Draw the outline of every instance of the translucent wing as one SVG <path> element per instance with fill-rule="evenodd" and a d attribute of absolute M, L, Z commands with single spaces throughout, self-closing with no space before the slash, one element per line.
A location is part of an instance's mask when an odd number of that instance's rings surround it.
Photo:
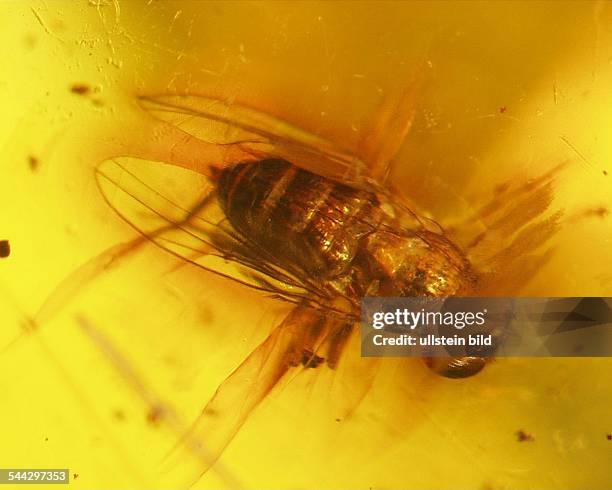
<path fill-rule="evenodd" d="M 213 188 L 204 176 L 184 169 L 146 160 L 125 157 L 105 161 L 97 169 L 96 174 L 100 191 L 111 208 L 136 231 L 177 258 L 207 271 L 227 278 L 291 303 L 305 303 L 314 308 L 323 308 L 333 313 L 330 294 L 319 286 L 316 280 L 305 275 L 299 270 L 277 262 L 276 258 L 262 250 L 234 231 L 217 205 Z"/>
<path fill-rule="evenodd" d="M 189 431 L 174 449 L 165 463 L 162 472 L 162 482 L 168 486 L 192 484 L 211 468 L 256 407 L 266 398 L 276 385 L 293 371 L 297 374 L 304 369 L 316 367 L 325 360 L 333 368 L 337 362 L 339 353 L 348 339 L 352 324 L 327 317 L 308 307 L 297 306 L 289 314 L 270 334 L 220 385 Z M 360 402 L 365 392 L 355 385 L 356 403 Z M 361 383 L 368 389 L 369 383 Z"/>
<path fill-rule="evenodd" d="M 356 148 L 345 148 L 326 139 L 308 132 L 284 120 L 254 109 L 229 98 L 223 99 L 191 94 L 179 95 L 161 94 L 139 96 L 139 104 L 157 119 L 167 122 L 202 141 L 220 145 L 233 145 L 239 143 L 241 148 L 252 153 L 285 159 L 301 167 L 328 178 L 357 186 L 382 186 L 388 176 L 391 166 L 411 128 L 416 112 L 418 97 L 424 82 L 424 63 L 419 63 L 406 83 L 386 95 L 376 113 L 367 126 Z"/>
<path fill-rule="evenodd" d="M 224 100 L 195 95 L 155 95 L 139 97 L 140 105 L 157 119 L 170 123 L 184 132 L 205 142 L 236 147 L 242 152 L 261 157 L 275 157 L 287 160 L 301 167 L 328 178 L 362 187 L 368 180 L 368 170 L 364 162 L 348 149 L 343 148 L 323 138 L 307 132 L 283 120 L 229 100 Z M 237 163 L 236 157 L 240 152 L 234 152 L 233 158 L 226 158 L 217 164 L 226 164 Z"/>

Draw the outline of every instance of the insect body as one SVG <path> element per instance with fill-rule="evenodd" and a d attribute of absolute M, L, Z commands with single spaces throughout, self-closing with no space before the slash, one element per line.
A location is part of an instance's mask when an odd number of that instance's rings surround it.
<path fill-rule="evenodd" d="M 229 162 L 220 159 L 219 145 L 205 145 L 204 174 L 212 184 L 212 191 L 194 202 L 183 204 L 174 203 L 149 179 L 140 176 L 147 163 L 137 159 L 111 159 L 97 168 L 98 185 L 109 206 L 142 235 L 176 257 L 296 305 L 287 316 L 220 385 L 180 445 L 199 460 L 193 473 L 184 468 L 185 453 L 179 452 L 170 472 L 170 482 L 193 482 L 215 462 L 254 409 L 293 368 L 337 367 L 360 315 L 360 300 L 365 296 L 448 296 L 472 293 L 477 277 L 464 253 L 438 228 L 433 229 L 382 187 L 361 176 L 345 176 L 355 168 L 360 169 L 358 160 L 337 150 L 332 144 L 235 105 L 229 117 L 226 105 L 195 97 L 161 97 L 142 100 L 150 112 L 162 119 L 170 118 L 177 127 L 176 114 L 190 125 L 188 132 L 205 141 L 212 120 L 239 132 L 234 143 L 225 143 Z M 481 370 L 485 362 L 480 358 L 467 358 L 425 361 L 434 372 L 451 377 L 466 377 Z M 376 360 L 363 362 L 359 385 L 351 387 L 355 405 L 364 396 L 374 375 Z M 370 150 L 373 160 L 390 158 L 395 149 L 380 144 Z M 324 170 L 333 167 L 341 170 L 340 174 L 328 175 L 310 169 Z M 200 120 L 206 123 L 200 135 L 197 124 Z M 403 130 L 392 135 L 402 141 Z M 226 266 L 234 266 L 233 273 L 226 272 Z"/>
<path fill-rule="evenodd" d="M 299 168 L 284 160 L 270 159 L 235 165 L 221 171 L 218 178 L 217 195 L 223 209 L 233 227 L 249 240 L 278 260 L 286 270 L 298 269 L 302 273 L 314 278 L 320 288 L 341 294 L 355 304 L 365 295 L 404 296 L 446 296 L 469 292 L 473 279 L 469 263 L 458 248 L 442 235 L 425 230 L 400 230 L 381 206 L 381 200 L 373 192 L 357 189 L 325 178 Z"/>

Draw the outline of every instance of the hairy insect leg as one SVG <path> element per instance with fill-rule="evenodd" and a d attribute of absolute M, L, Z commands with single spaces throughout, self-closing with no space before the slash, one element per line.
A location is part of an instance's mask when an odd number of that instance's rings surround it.
<path fill-rule="evenodd" d="M 307 346 L 304 350 L 302 361 L 302 365 L 306 368 L 313 368 L 317 367 L 324 361 L 330 369 L 335 369 L 353 330 L 353 321 L 340 319 L 330 316 L 315 327 L 311 329 L 304 345 Z"/>
<path fill-rule="evenodd" d="M 336 321 L 337 325 L 332 331 L 330 335 L 329 344 L 326 358 L 328 366 L 333 369 L 337 367 L 340 357 L 346 346 L 354 330 L 354 322 L 340 322 Z"/>
<path fill-rule="evenodd" d="M 555 178 L 565 165 L 561 164 L 536 178 L 518 183 L 509 182 L 498 187 L 495 195 L 462 224 L 457 225 L 452 232 L 453 237 L 463 245 L 468 257 L 479 273 L 479 293 L 489 295 L 501 295 L 511 291 L 517 291 L 528 283 L 550 258 L 551 250 L 546 248 L 560 227 L 562 211 L 550 211 L 554 196 L 554 184 Z M 499 281 L 499 277 L 503 277 L 504 281 Z M 475 229 L 475 223 L 480 227 Z"/>
<path fill-rule="evenodd" d="M 312 349 L 312 344 L 317 338 L 324 318 L 312 309 L 302 306 L 297 306 L 289 314 L 255 350 L 221 384 L 189 431 L 171 452 L 163 465 L 161 477 L 165 484 L 191 485 L 212 467 L 253 411 L 267 396 L 292 367 L 302 364 L 304 352 Z"/>
<path fill-rule="evenodd" d="M 379 371 L 380 363 L 380 358 L 365 358 L 360 356 L 360 339 L 358 334 L 355 330 L 355 324 L 346 322 L 338 323 L 331 333 L 327 353 L 327 363 L 330 368 L 339 371 L 342 382 L 349 389 L 341 396 L 336 397 L 342 405 L 340 416 L 343 421 L 350 418 L 357 410 L 373 387 L 375 379 Z"/>
<path fill-rule="evenodd" d="M 496 247 L 488 247 L 486 242 L 495 234 L 507 237 L 513 232 L 528 224 L 548 209 L 554 197 L 554 183 L 557 176 L 566 165 L 563 163 L 533 179 L 515 179 L 504 182 L 495 186 L 492 196 L 482 196 L 476 199 L 470 210 L 447 225 L 446 229 L 460 245 L 467 249 L 483 249 Z"/>
<path fill-rule="evenodd" d="M 380 358 L 361 358 L 359 345 L 360 339 L 356 333 L 354 320 L 341 319 L 329 316 L 321 327 L 318 342 L 315 346 L 311 355 L 303 365 L 305 369 L 319 366 L 324 362 L 331 371 L 325 372 L 320 370 L 317 377 L 313 381 L 312 390 L 316 389 L 314 383 L 323 383 L 318 389 L 331 395 L 333 417 L 338 421 L 347 420 L 357 410 L 372 388 L 380 366 Z"/>

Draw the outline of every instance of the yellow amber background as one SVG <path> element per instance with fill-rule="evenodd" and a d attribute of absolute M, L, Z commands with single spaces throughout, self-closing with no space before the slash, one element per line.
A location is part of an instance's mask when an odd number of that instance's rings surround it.
<path fill-rule="evenodd" d="M 566 209 L 566 225 L 558 237 L 555 257 L 521 295 L 609 296 L 612 284 L 611 224 L 605 217 L 572 219 L 589 209 L 610 206 L 612 139 L 612 7 L 605 2 L 369 3 L 132 2 L 96 1 L 0 2 L 0 163 L 0 238 L 11 239 L 12 256 L 0 261 L 0 467 L 68 468 L 79 476 L 71 484 L 81 488 L 152 488 L 163 458 L 222 381 L 282 317 L 286 308 L 230 283 L 177 264 L 163 252 L 148 247 L 85 287 L 63 287 L 64 294 L 83 289 L 31 334 L 22 331 L 52 291 L 72 271 L 107 248 L 135 236 L 104 204 L 94 184 L 93 167 L 106 158 L 123 153 L 195 163 L 198 153 L 185 150 L 134 104 L 134 95 L 185 91 L 233 98 L 348 146 L 355 146 L 385 95 L 402 89 L 418 66 L 426 72 L 416 123 L 397 160 L 393 176 L 406 193 L 436 213 L 451 214 L 456 201 L 491 195 L 494 185 L 506 179 L 534 176 L 565 160 L 569 165 L 559 179 L 554 207 Z M 261 405 L 197 489 L 242 485 L 248 488 L 417 488 L 520 489 L 610 488 L 612 363 L 606 359 L 498 360 L 477 377 L 458 381 L 435 378 L 417 365 L 387 359 L 368 397 L 355 412 L 336 423 L 348 379 L 311 374 L 295 378 Z M 83 96 L 70 91 L 73 84 L 87 84 L 92 90 Z M 534 442 L 517 442 L 518 429 L 534 435 Z M 30 169 L 29 156 L 39 161 L 35 173 Z"/>

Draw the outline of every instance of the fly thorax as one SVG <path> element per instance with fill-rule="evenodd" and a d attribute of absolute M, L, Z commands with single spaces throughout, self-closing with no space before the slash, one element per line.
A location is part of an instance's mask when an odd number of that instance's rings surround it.
<path fill-rule="evenodd" d="M 416 232 L 399 234 L 387 231 L 379 231 L 367 236 L 363 245 L 369 273 L 370 289 L 377 289 L 368 293 L 383 296 L 445 296 L 465 293 L 471 289 L 474 279 L 469 263 L 459 249 L 443 235 L 423 230 Z"/>

